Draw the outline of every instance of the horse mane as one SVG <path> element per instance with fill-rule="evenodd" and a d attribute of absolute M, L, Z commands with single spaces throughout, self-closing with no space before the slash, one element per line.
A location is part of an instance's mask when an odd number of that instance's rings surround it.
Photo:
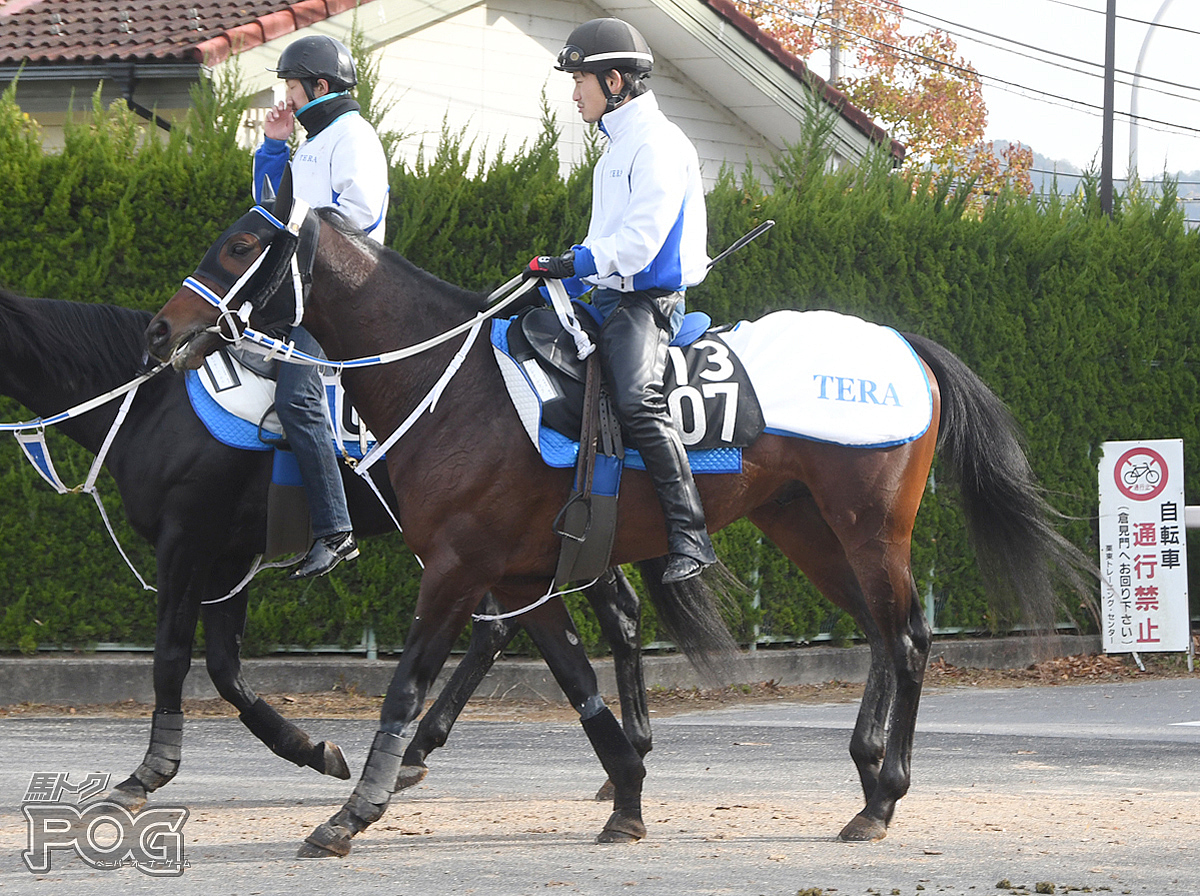
<path fill-rule="evenodd" d="M 151 318 L 148 312 L 102 304 L 27 297 L 0 288 L 0 355 L 4 361 L 40 365 L 45 373 L 80 382 L 109 383 L 129 380 L 146 369 L 145 330 Z"/>
<path fill-rule="evenodd" d="M 352 222 L 338 209 L 331 207 L 321 207 L 314 210 L 319 218 L 348 240 L 358 249 L 382 264 L 393 266 L 403 271 L 406 278 L 424 282 L 449 298 L 464 304 L 475 312 L 482 310 L 487 307 L 487 294 L 470 290 L 448 282 L 414 264 L 398 252 L 376 242 Z"/>

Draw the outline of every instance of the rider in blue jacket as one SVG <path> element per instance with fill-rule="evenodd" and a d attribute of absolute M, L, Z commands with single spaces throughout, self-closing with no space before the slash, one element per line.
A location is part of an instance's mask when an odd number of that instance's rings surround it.
<path fill-rule="evenodd" d="M 275 71 L 286 83 L 285 99 L 268 112 L 264 124 L 264 141 L 254 154 L 254 199 L 261 202 L 264 180 L 269 180 L 276 191 L 288 159 L 288 141 L 298 120 L 307 134 L 292 160 L 294 195 L 315 207 L 334 206 L 378 243 L 383 242 L 388 199 L 388 169 L 385 154 L 375 131 L 359 113 L 360 106 L 347 93 L 358 83 L 353 59 L 344 44 L 325 35 L 301 38 L 285 48 Z M 358 555 L 337 458 L 333 446 L 324 389 L 315 366 L 282 363 L 277 377 L 276 410 L 304 482 L 315 542 L 290 578 L 324 575 L 340 562 Z M 319 356 L 321 347 L 303 326 L 295 326 L 287 337 L 300 351 Z"/>
<path fill-rule="evenodd" d="M 706 529 L 704 513 L 681 440 L 667 408 L 662 386 L 669 342 L 683 321 L 685 289 L 704 280 L 708 267 L 706 213 L 697 152 L 685 134 L 665 117 L 643 79 L 651 73 L 653 57 L 640 32 L 620 19 L 594 19 L 574 29 L 559 55 L 557 69 L 571 73 L 575 84 L 573 98 L 585 123 L 596 123 L 609 140 L 593 173 L 593 202 L 589 229 L 584 241 L 561 256 L 540 256 L 529 264 L 528 275 L 561 279 L 571 295 L 593 289 L 591 300 L 603 316 L 599 345 L 603 374 L 621 424 L 637 448 L 652 479 L 667 522 L 669 558 L 662 580 L 667 584 L 692 577 L 717 560 Z"/>

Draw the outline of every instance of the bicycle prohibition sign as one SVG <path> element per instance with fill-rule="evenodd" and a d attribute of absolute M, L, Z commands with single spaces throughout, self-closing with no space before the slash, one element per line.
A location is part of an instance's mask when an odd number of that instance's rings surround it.
<path fill-rule="evenodd" d="M 1161 455 L 1153 449 L 1145 446 L 1138 446 L 1125 451 L 1117 461 L 1114 467 L 1114 480 L 1119 491 L 1131 500 L 1140 501 L 1148 501 L 1158 496 L 1166 486 L 1168 477 L 1167 464 Z"/>

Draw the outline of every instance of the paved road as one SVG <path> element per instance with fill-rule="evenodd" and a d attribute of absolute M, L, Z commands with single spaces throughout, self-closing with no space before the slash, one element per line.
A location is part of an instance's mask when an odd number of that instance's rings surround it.
<path fill-rule="evenodd" d="M 695 713 L 658 720 L 646 791 L 647 841 L 631 847 L 592 845 L 608 809 L 588 798 L 601 777 L 577 724 L 464 722 L 455 731 L 450 746 L 433 758 L 431 775 L 421 787 L 396 798 L 384 819 L 362 836 L 346 860 L 295 860 L 297 842 L 344 801 L 351 785 L 294 768 L 268 753 L 233 720 L 197 720 L 186 725 L 184 769 L 156 803 L 189 807 L 185 835 L 189 866 L 179 879 L 153 880 L 132 868 L 93 871 L 68 852 L 55 852 L 50 872 L 34 876 L 21 861 L 29 830 L 20 806 L 33 773 L 70 772 L 72 782 L 97 769 L 122 777 L 141 760 L 148 725 L 132 720 L 8 719 L 0 727 L 0 891 L 18 893 L 296 894 L 310 893 L 450 894 L 797 894 L 999 894 L 1054 883 L 1056 893 L 1079 891 L 1168 895 L 1200 892 L 1200 781 L 1200 679 L 987 691 L 965 689 L 927 695 L 922 704 L 910 795 L 902 802 L 888 838 L 878 844 L 840 844 L 831 838 L 859 807 L 858 783 L 845 749 L 856 706 L 778 704 Z M 313 721 L 307 729 L 342 744 L 356 773 L 373 731 L 368 722 Z"/>

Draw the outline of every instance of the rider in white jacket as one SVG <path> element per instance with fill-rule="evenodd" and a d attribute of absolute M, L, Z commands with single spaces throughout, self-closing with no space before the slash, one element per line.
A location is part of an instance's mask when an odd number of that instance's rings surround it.
<path fill-rule="evenodd" d="M 604 318 L 598 343 L 602 369 L 618 418 L 636 446 L 653 481 L 667 524 L 669 557 L 662 581 L 669 583 L 689 579 L 717 560 L 706 530 L 705 516 L 682 443 L 667 408 L 662 386 L 669 342 L 683 321 L 684 289 L 703 281 L 708 266 L 706 213 L 696 150 L 680 129 L 665 118 L 643 80 L 652 68 L 653 58 L 641 34 L 621 19 L 596 19 L 575 28 L 559 55 L 557 69 L 571 73 L 575 84 L 573 98 L 585 122 L 596 122 L 610 140 L 594 169 L 592 214 L 586 239 L 561 256 L 540 256 L 529 263 L 528 275 L 561 279 L 573 296 L 595 286 L 590 300 Z"/>
<path fill-rule="evenodd" d="M 703 281 L 708 269 L 706 211 L 696 150 L 683 132 L 660 112 L 654 93 L 648 92 L 630 99 L 603 117 L 599 127 L 610 139 L 593 172 L 593 204 L 589 231 L 582 245 L 575 248 L 575 273 L 584 283 L 619 292 L 654 289 L 680 291 Z"/>
<path fill-rule="evenodd" d="M 358 81 L 349 49 L 331 37 L 317 36 L 298 39 L 285 49 L 275 70 L 286 82 L 286 99 L 269 112 L 264 123 L 264 142 L 254 154 L 254 190 L 256 201 L 262 201 L 264 179 L 269 179 L 275 192 L 288 161 L 288 141 L 298 120 L 308 134 L 292 160 L 294 195 L 315 207 L 335 207 L 373 239 L 383 244 L 388 200 L 388 165 L 380 140 L 348 92 Z M 338 563 L 358 555 L 338 461 L 333 446 L 322 383 L 314 366 L 282 363 L 276 379 L 276 410 L 304 482 L 314 542 L 290 578 L 317 576 L 330 572 Z M 321 355 L 320 345 L 302 325 L 282 335 L 304 353 Z"/>
<path fill-rule="evenodd" d="M 358 104 L 344 91 L 323 93 L 310 99 L 304 92 L 293 116 L 305 127 L 306 137 L 291 160 L 295 195 L 313 207 L 335 207 L 379 243 L 383 242 L 389 195 L 388 168 L 384 152 L 376 132 L 360 113 Z M 254 157 L 254 188 L 256 201 L 261 201 L 263 179 L 268 178 L 276 191 L 289 154 L 287 139 L 294 127 L 288 100 L 268 114 L 272 125 Z M 286 77 L 283 63 L 295 64 L 286 54 L 303 41 L 319 40 L 342 46 L 330 38 L 305 38 L 288 47 L 280 63 L 280 75 Z M 302 79 L 296 79 L 301 91 L 305 90 Z M 282 138 L 272 138 L 271 133 L 282 134 Z"/>

